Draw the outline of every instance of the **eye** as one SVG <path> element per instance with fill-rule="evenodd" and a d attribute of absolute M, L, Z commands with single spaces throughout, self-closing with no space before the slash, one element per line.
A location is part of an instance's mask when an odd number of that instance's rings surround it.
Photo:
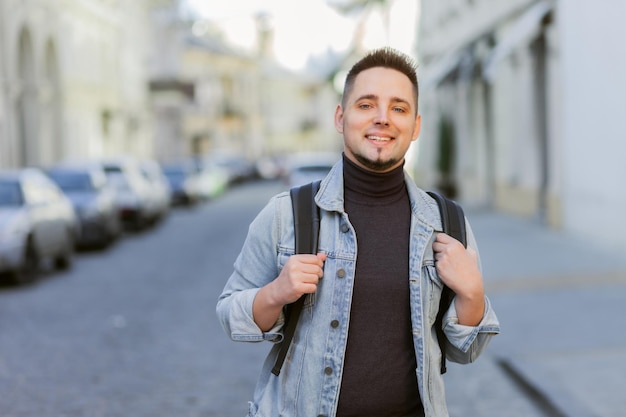
<path fill-rule="evenodd" d="M 368 103 L 361 103 L 357 106 L 362 109 L 368 109 L 373 107 Z"/>
<path fill-rule="evenodd" d="M 394 107 L 393 110 L 395 112 L 404 113 L 407 111 L 402 107 Z"/>

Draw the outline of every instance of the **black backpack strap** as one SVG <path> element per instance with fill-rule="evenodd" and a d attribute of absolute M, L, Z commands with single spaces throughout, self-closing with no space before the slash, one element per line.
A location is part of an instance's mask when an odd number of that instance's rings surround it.
<path fill-rule="evenodd" d="M 467 247 L 465 220 L 464 212 L 461 206 L 453 200 L 433 191 L 428 191 L 428 194 L 435 199 L 439 207 L 442 221 L 442 227 L 444 232 L 456 239 L 464 245 L 464 247 Z"/>
<path fill-rule="evenodd" d="M 461 242 L 467 248 L 467 241 L 464 212 L 461 206 L 454 201 L 444 196 L 433 191 L 428 191 L 428 194 L 435 199 L 439 207 L 442 223 L 443 232 L 451 236 Z M 442 356 L 441 363 L 441 373 L 444 374 L 447 370 L 446 364 L 445 341 L 445 335 L 443 331 L 443 316 L 450 305 L 454 297 L 454 293 L 448 286 L 444 285 L 441 296 L 438 313 L 436 318 L 435 325 Z"/>
<path fill-rule="evenodd" d="M 295 254 L 316 254 L 317 252 L 320 218 L 319 208 L 315 203 L 314 198 L 320 186 L 320 181 L 316 181 L 297 187 L 293 187 L 290 192 L 292 202 L 294 222 Z M 273 375 L 278 376 L 288 352 L 306 296 L 303 296 L 293 303 L 287 306 L 285 312 L 286 322 L 283 337 L 275 364 L 272 370 Z"/>

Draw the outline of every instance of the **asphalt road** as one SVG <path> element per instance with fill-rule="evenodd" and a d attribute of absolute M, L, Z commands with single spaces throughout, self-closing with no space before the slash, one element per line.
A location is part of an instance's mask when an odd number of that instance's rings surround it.
<path fill-rule="evenodd" d="M 35 284 L 19 288 L 7 286 L 0 287 L 0 417 L 7 417 L 214 417 L 244 416 L 262 359 L 270 346 L 233 343 L 225 336 L 215 317 L 215 304 L 245 236 L 249 222 L 281 184 L 258 186 L 250 184 L 234 188 L 219 199 L 191 209 L 174 210 L 168 218 L 154 229 L 125 237 L 114 246 L 102 252 L 79 253 L 71 270 L 63 273 L 49 272 Z"/>

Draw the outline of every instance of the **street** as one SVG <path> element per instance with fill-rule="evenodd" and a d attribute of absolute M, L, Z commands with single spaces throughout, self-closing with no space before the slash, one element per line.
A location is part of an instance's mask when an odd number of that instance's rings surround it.
<path fill-rule="evenodd" d="M 216 319 L 215 304 L 245 236 L 249 222 L 281 184 L 271 184 L 263 187 L 244 185 L 230 191 L 219 200 L 189 209 L 175 210 L 165 222 L 153 230 L 126 237 L 108 251 L 80 253 L 76 256 L 74 268 L 66 273 L 49 273 L 29 287 L 0 287 L 0 417 L 107 417 L 240 416 L 245 415 L 255 379 L 269 345 L 232 343 L 225 335 Z"/>
<path fill-rule="evenodd" d="M 0 288 L 0 417 L 243 417 L 269 344 L 234 343 L 225 336 L 215 316 L 215 305 L 251 221 L 270 196 L 285 187 L 277 182 L 254 182 L 234 187 L 216 201 L 188 209 L 175 210 L 158 228 L 126 237 L 110 250 L 78 253 L 71 271 L 48 273 L 33 285 L 21 287 L 4 286 Z M 594 289 L 583 281 L 569 285 L 565 279 L 551 281 L 507 279 L 511 264 L 501 266 L 493 260 L 506 260 L 505 230 L 500 226 L 488 229 L 486 221 L 493 223 L 494 217 L 476 216 L 475 228 L 487 269 L 486 288 L 502 322 L 503 331 L 475 364 L 464 366 L 451 364 L 445 377 L 451 417 L 539 417 L 564 416 L 508 370 L 531 354 L 550 365 L 560 353 L 607 349 L 622 352 L 626 341 L 623 332 L 609 333 L 607 328 L 618 326 L 620 304 L 624 298 L 623 275 Z M 580 326 L 591 329 L 599 325 L 606 326 L 606 337 L 581 338 Z M 567 321 L 576 305 L 583 305 L 598 314 Z M 536 261 L 515 271 L 518 277 L 537 275 L 540 267 Z M 607 302 L 615 306 L 603 324 L 593 317 L 606 313 Z M 584 273 L 584 267 L 571 260 L 570 266 Z M 489 236 L 486 230 L 495 230 L 502 235 Z M 518 362 L 506 362 L 507 356 L 516 357 Z M 558 321 L 558 329 L 549 320 Z"/>

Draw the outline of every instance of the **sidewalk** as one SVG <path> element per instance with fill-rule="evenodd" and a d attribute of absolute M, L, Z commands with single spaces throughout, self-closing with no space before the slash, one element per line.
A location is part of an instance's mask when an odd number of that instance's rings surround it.
<path fill-rule="evenodd" d="M 491 373 L 482 377 L 494 397 L 503 387 L 500 374 L 505 374 L 516 383 L 518 391 L 523 389 L 536 406 L 533 415 L 575 417 L 616 417 L 625 415 L 626 401 L 623 390 L 626 385 L 626 326 L 622 323 L 626 310 L 626 255 L 593 246 L 578 238 L 544 228 L 535 222 L 492 212 L 467 212 L 479 245 L 487 293 L 501 321 L 502 333 L 493 339 L 485 356 L 490 363 L 480 365 L 476 372 L 482 369 Z M 493 409 L 493 414 L 476 414 L 483 417 L 496 416 L 531 415 L 529 409 L 515 414 L 516 399 L 511 396 L 509 404 L 499 404 L 500 410 Z M 460 381 L 452 381 L 451 387 L 461 392 L 464 388 Z M 478 366 L 482 359 L 468 368 Z"/>

